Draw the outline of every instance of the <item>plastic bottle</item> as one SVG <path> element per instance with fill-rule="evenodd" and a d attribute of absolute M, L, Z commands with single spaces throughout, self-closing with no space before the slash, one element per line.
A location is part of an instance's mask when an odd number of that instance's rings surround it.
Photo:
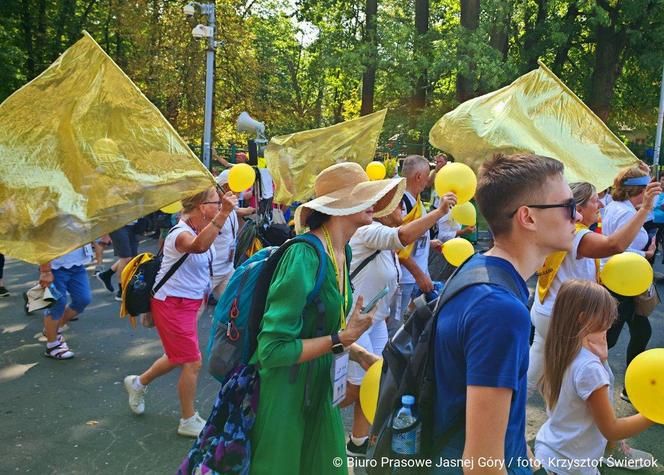
<path fill-rule="evenodd" d="M 144 277 L 145 276 L 141 273 L 137 275 L 133 285 L 134 290 L 144 290 L 147 284 L 145 282 Z"/>
<path fill-rule="evenodd" d="M 395 454 L 407 456 L 416 456 L 420 450 L 420 426 L 414 410 L 415 397 L 411 395 L 403 395 L 401 399 L 402 406 L 397 412 L 393 420 L 392 449 Z"/>

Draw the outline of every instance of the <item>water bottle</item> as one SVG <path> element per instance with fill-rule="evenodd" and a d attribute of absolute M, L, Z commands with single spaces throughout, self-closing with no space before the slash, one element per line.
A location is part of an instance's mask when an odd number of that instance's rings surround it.
<path fill-rule="evenodd" d="M 420 426 L 414 410 L 415 397 L 410 395 L 403 395 L 401 399 L 402 406 L 397 412 L 392 425 L 393 430 L 391 447 L 395 454 L 406 456 L 414 456 L 418 454 L 420 450 Z"/>
<path fill-rule="evenodd" d="M 145 276 L 141 273 L 136 276 L 136 280 L 134 281 L 133 286 L 134 290 L 139 291 L 141 291 L 145 289 L 147 284 L 145 282 L 144 277 Z"/>

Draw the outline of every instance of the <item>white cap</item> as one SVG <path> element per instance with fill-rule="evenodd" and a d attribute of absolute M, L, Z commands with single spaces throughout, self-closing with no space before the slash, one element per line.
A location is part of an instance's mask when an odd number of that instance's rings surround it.
<path fill-rule="evenodd" d="M 229 170 L 227 169 L 223 171 L 216 177 L 216 181 L 219 186 L 220 186 L 228 184 L 229 178 L 228 179 L 229 174 Z"/>

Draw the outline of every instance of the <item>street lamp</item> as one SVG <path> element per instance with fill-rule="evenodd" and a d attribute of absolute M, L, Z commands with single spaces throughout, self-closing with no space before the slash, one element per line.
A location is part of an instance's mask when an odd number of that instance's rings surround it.
<path fill-rule="evenodd" d="M 196 6 L 200 8 L 202 14 L 208 17 L 208 25 L 199 24 L 191 31 L 194 38 L 200 39 L 207 38 L 208 42 L 206 68 L 206 85 L 203 140 L 202 151 L 203 162 L 206 168 L 210 168 L 212 140 L 212 121 L 213 107 L 214 85 L 214 72 L 215 52 L 217 44 L 215 40 L 216 27 L 215 24 L 215 7 L 214 3 L 207 3 L 191 2 L 183 7 L 184 14 L 190 17 L 194 15 Z"/>

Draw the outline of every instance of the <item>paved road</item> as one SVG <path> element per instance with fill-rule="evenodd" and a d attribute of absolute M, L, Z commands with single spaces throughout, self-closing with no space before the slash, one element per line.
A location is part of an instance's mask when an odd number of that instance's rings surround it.
<path fill-rule="evenodd" d="M 118 302 L 92 278 L 93 302 L 77 323 L 73 322 L 66 334 L 68 342 L 77 355 L 72 361 L 53 361 L 42 356 L 44 344 L 39 338 L 42 327 L 41 317 L 23 315 L 21 293 L 32 285 L 36 277 L 36 267 L 9 258 L 5 268 L 5 281 L 12 294 L 10 298 L 0 300 L 0 410 L 2 425 L 0 432 L 0 473 L 81 474 L 173 474 L 193 441 L 176 435 L 179 410 L 176 392 L 177 371 L 152 383 L 146 396 L 146 414 L 136 417 L 129 411 L 122 381 L 125 375 L 139 373 L 161 354 L 162 350 L 155 330 L 142 328 L 131 329 L 128 322 L 118 317 Z M 664 461 L 664 428 L 656 427 L 635 439 L 634 445 L 650 451 Z M 203 371 L 199 382 L 197 406 L 205 418 L 208 414 L 219 385 Z M 544 416 L 541 401 L 533 399 L 529 407 L 529 438 L 533 437 Z M 611 362 L 619 382 L 623 371 L 626 334 L 611 355 Z M 664 326 L 661 309 L 653 318 L 654 330 L 650 347 L 664 347 Z M 209 318 L 203 318 L 200 326 L 201 346 L 205 347 L 209 332 Z M 617 407 L 621 414 L 629 414 L 633 409 L 618 399 Z M 142 243 L 144 249 L 154 245 L 154 240 Z M 105 263 L 112 263 L 111 253 L 106 252 Z M 349 424 L 349 415 L 346 411 L 345 420 Z"/>

